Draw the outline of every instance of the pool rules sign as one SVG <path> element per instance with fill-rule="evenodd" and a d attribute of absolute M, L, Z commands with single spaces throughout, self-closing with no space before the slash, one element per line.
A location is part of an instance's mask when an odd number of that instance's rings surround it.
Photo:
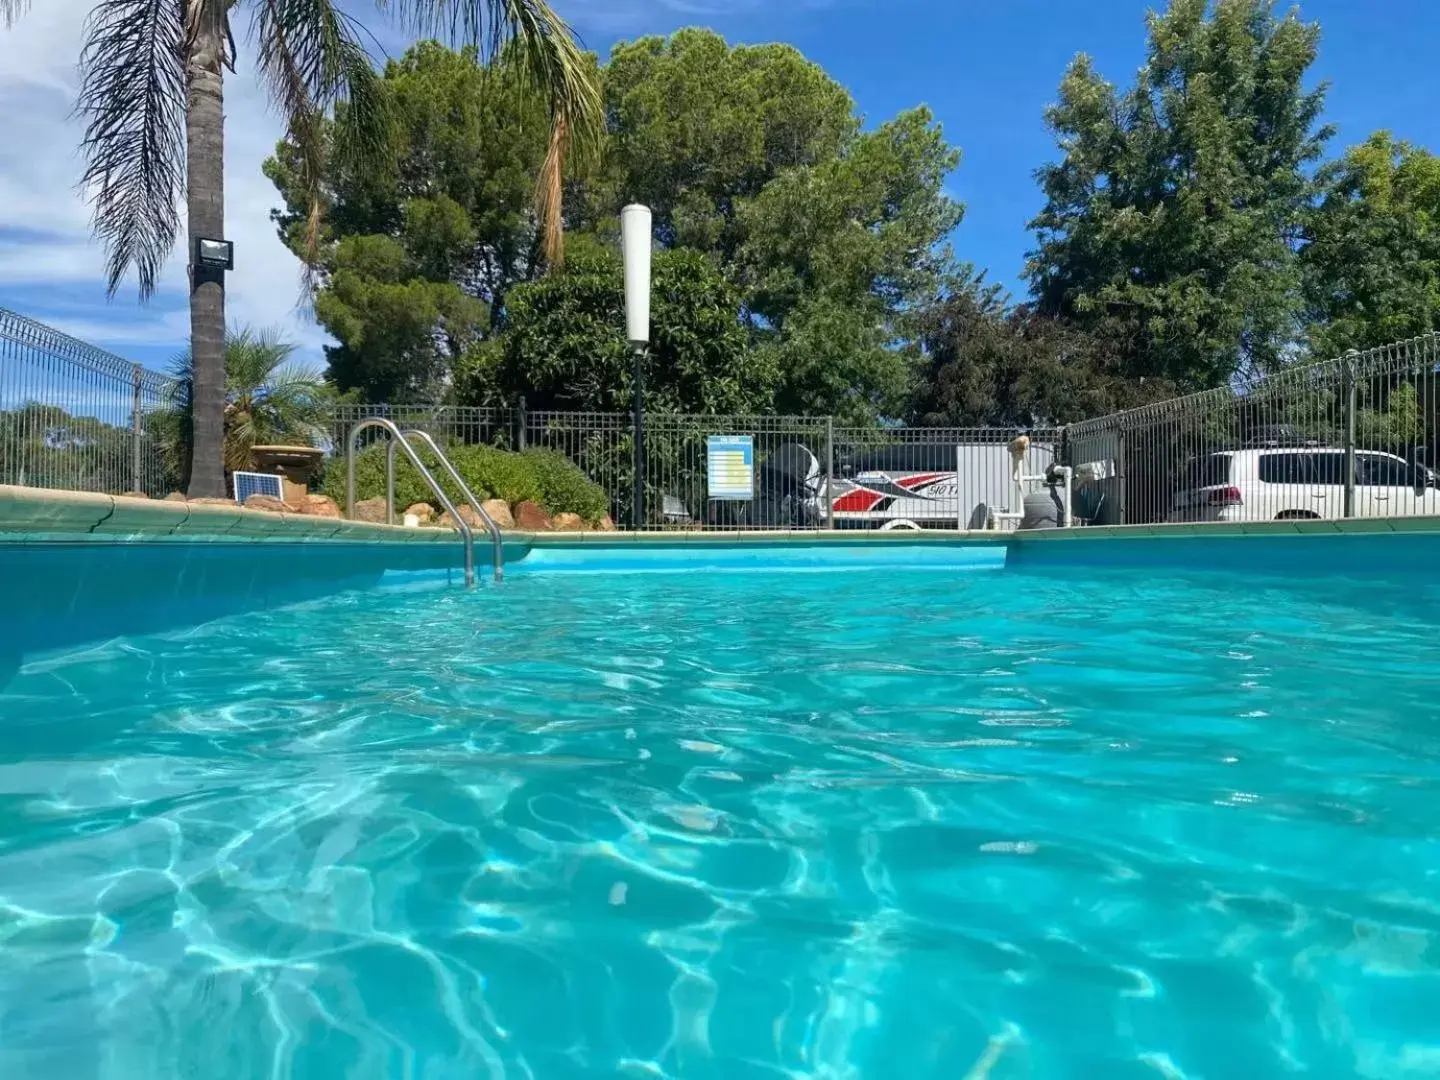
<path fill-rule="evenodd" d="M 707 440 L 707 476 L 708 498 L 712 500 L 752 500 L 754 496 L 754 450 L 752 436 L 709 436 Z"/>

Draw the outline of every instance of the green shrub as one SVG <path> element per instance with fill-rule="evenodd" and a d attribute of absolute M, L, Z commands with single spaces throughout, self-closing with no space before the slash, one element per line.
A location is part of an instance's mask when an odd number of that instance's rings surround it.
<path fill-rule="evenodd" d="M 457 470 L 479 498 L 493 497 L 501 499 L 512 506 L 523 501 L 541 502 L 543 498 L 542 485 L 531 462 L 522 455 L 485 446 L 459 446 L 447 452 Z"/>
<path fill-rule="evenodd" d="M 591 480 L 560 451 L 536 448 L 524 452 L 523 456 L 532 467 L 543 493 L 542 500 L 548 511 L 553 514 L 568 512 L 577 514 L 588 523 L 596 523 L 609 512 L 609 500 L 602 488 Z"/>
<path fill-rule="evenodd" d="M 363 500 L 385 496 L 386 443 L 378 442 L 360 453 L 356 460 L 356 500 Z M 433 501 L 434 497 L 427 485 L 401 453 L 397 458 L 395 485 L 395 499 L 397 514 L 416 502 Z M 346 461 L 338 457 L 327 463 L 321 487 L 322 492 L 336 501 L 344 509 L 346 496 Z"/>
<path fill-rule="evenodd" d="M 543 489 L 533 464 L 521 455 L 483 446 L 457 445 L 446 449 L 447 456 L 478 499 L 500 498 L 511 504 L 526 500 L 543 501 Z M 356 499 L 361 500 L 384 496 L 387 443 L 380 442 L 367 448 L 358 455 L 356 462 Z M 418 501 L 438 507 L 438 501 L 429 487 L 403 454 L 397 454 L 395 482 L 395 503 L 397 514 Z M 343 507 L 346 495 L 346 466 L 344 460 L 336 459 L 328 463 L 320 489 Z M 417 450 L 448 496 L 458 505 L 462 499 L 461 493 L 422 447 Z"/>

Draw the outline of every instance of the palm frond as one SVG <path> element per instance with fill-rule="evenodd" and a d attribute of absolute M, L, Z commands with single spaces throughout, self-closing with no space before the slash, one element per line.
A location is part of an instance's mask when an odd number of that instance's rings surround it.
<path fill-rule="evenodd" d="M 228 329 L 225 344 L 226 390 L 223 455 L 227 470 L 250 468 L 253 445 L 300 441 L 318 446 L 326 433 L 325 422 L 332 391 L 316 368 L 288 364 L 297 347 L 274 330 L 256 330 L 244 325 Z M 193 420 L 189 397 L 194 364 L 188 349 L 173 358 L 169 367 L 177 388 L 164 409 L 151 413 L 151 427 L 171 474 L 183 481 L 188 476 L 193 440 Z"/>
<path fill-rule="evenodd" d="M 329 110 L 341 101 L 348 102 L 335 133 L 334 153 L 348 166 L 361 169 L 382 164 L 389 145 L 388 123 L 380 84 L 353 20 L 328 0 L 259 0 L 253 27 L 260 67 L 272 96 L 286 120 L 289 137 L 298 151 L 299 183 L 309 207 L 304 249 L 306 266 L 313 266 L 319 254 L 324 203 L 325 143 L 323 120 Z"/>
<path fill-rule="evenodd" d="M 87 163 L 82 181 L 92 203 L 94 230 L 106 248 L 108 289 L 112 295 L 131 268 L 135 269 L 142 299 L 151 295 L 178 233 L 178 201 L 185 183 L 184 113 L 187 100 L 182 55 L 186 32 L 178 0 L 100 0 L 89 17 L 81 58 L 82 84 L 76 109 L 87 125 L 81 147 Z M 0 0 L 16 11 L 26 0 Z"/>
<path fill-rule="evenodd" d="M 0 0 L 0 20 L 8 27 L 13 26 L 16 21 L 30 9 L 30 0 Z"/>
<path fill-rule="evenodd" d="M 225 349 L 226 382 L 227 394 L 234 396 L 254 396 L 266 386 L 294 351 L 295 346 L 282 340 L 276 331 L 255 331 L 247 327 L 231 330 L 227 335 Z"/>
<path fill-rule="evenodd" d="M 448 37 L 452 41 L 477 44 L 493 55 L 507 41 L 513 40 L 518 48 L 520 64 L 549 102 L 552 126 L 550 145 L 537 185 L 536 200 L 547 257 L 554 264 L 563 259 L 563 171 L 566 163 L 593 152 L 604 132 L 604 113 L 600 92 L 589 63 L 570 26 L 543 0 L 376 0 L 381 10 L 394 11 L 401 21 L 420 35 Z"/>

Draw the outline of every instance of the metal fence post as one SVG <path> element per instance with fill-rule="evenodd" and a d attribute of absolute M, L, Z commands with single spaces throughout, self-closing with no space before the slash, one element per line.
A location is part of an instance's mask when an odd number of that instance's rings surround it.
<path fill-rule="evenodd" d="M 142 391 L 143 367 L 137 363 L 132 365 L 132 380 L 133 390 L 131 428 L 132 452 L 132 480 L 131 491 L 138 493 L 143 492 L 142 479 Z"/>
<path fill-rule="evenodd" d="M 1353 348 L 1345 355 L 1342 365 L 1342 384 L 1344 399 L 1345 436 L 1344 441 L 1345 460 L 1344 485 L 1344 517 L 1348 519 L 1355 517 L 1356 455 L 1356 431 L 1357 395 L 1356 362 L 1359 354 Z"/>
<path fill-rule="evenodd" d="M 638 344 L 633 347 L 634 361 L 633 379 L 634 475 L 633 507 L 634 519 L 633 528 L 638 532 L 644 528 L 645 518 L 645 498 L 644 451 L 643 366 L 646 350 L 644 344 Z"/>
<path fill-rule="evenodd" d="M 521 395 L 518 402 L 517 414 L 517 434 L 516 441 L 517 449 L 523 451 L 528 448 L 528 419 L 525 398 Z"/>
<path fill-rule="evenodd" d="M 834 517 L 834 499 L 833 490 L 834 468 L 834 431 L 833 416 L 826 416 L 826 465 L 825 480 L 827 529 L 833 531 L 835 526 Z"/>
<path fill-rule="evenodd" d="M 1128 469 L 1125 430 L 1125 423 L 1123 418 L 1117 426 L 1116 443 L 1116 519 L 1118 524 L 1123 525 L 1127 523 L 1127 501 Z"/>

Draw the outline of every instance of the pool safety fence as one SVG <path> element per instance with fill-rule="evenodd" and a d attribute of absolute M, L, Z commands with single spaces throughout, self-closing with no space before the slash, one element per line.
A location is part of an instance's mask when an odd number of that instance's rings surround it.
<path fill-rule="evenodd" d="M 1440 420 L 1437 369 L 1440 364 L 1440 335 L 1432 334 L 1360 352 L 1233 379 L 1230 385 L 1070 425 L 1065 432 L 1067 462 L 1076 468 L 1078 514 L 1100 524 L 1433 516 L 1440 513 L 1436 475 Z"/>
<path fill-rule="evenodd" d="M 175 464 L 166 454 L 173 449 L 175 383 L 169 378 L 12 311 L 0 307 L 0 483 L 15 485 L 113 493 L 137 492 L 157 496 L 168 490 Z"/>
<path fill-rule="evenodd" d="M 327 468 L 341 467 L 346 433 L 360 420 L 376 416 L 425 431 L 443 446 L 474 445 L 562 454 L 603 490 L 611 517 L 622 528 L 652 530 L 1014 527 L 1030 497 L 1046 498 L 1042 479 L 1056 463 L 1072 466 L 1074 520 L 1096 524 L 1440 515 L 1437 451 L 1440 440 L 1440 335 L 1431 335 L 1341 357 L 1233 378 L 1225 387 L 1060 427 L 1036 427 L 1023 435 L 1009 427 L 853 426 L 825 416 L 645 414 L 642 460 L 637 461 L 633 414 L 420 404 L 335 403 L 325 424 Z M 183 487 L 186 455 L 183 384 L 0 307 L 0 483 L 157 496 Z"/>
<path fill-rule="evenodd" d="M 335 411 L 330 445 L 342 448 L 350 426 L 367 416 L 383 415 L 408 428 L 424 429 L 443 444 L 478 443 L 525 451 L 550 451 L 563 455 L 603 490 L 613 520 L 622 528 L 675 531 L 713 529 L 958 528 L 991 522 L 1008 527 L 1021 510 L 1023 488 L 1015 484 L 1015 428 L 843 426 L 830 417 L 646 413 L 644 426 L 642 518 L 637 518 L 635 434 L 633 414 L 441 406 L 347 405 Z M 1058 457 L 1062 433 L 1057 427 L 1030 431 L 1021 448 L 1022 475 L 1041 475 Z"/>

